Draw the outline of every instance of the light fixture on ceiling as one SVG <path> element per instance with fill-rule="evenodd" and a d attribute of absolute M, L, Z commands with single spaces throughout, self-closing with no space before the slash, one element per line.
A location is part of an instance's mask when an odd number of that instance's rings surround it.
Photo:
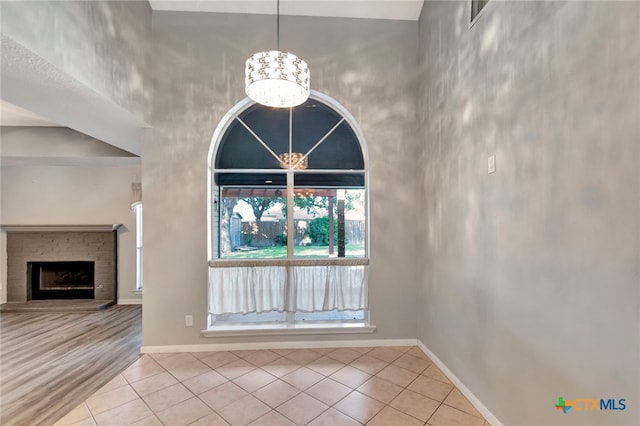
<path fill-rule="evenodd" d="M 247 60 L 245 66 L 245 90 L 248 97 L 260 104 L 272 107 L 293 107 L 301 104 L 308 99 L 310 91 L 309 87 L 310 73 L 306 62 L 292 53 L 279 51 L 279 29 L 280 15 L 279 0 L 277 0 L 277 51 L 265 51 L 256 53 Z"/>
<path fill-rule="evenodd" d="M 308 166 L 308 157 L 301 153 L 297 152 L 292 152 L 290 153 L 283 153 L 278 155 L 280 162 L 280 167 L 284 169 L 305 170 Z"/>

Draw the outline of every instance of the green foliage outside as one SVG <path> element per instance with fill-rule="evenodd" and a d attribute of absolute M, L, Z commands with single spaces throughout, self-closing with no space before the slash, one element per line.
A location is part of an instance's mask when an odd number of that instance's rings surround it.
<path fill-rule="evenodd" d="M 308 231 L 307 229 L 307 234 L 312 241 L 312 245 L 320 245 L 325 246 L 329 245 L 329 218 L 327 216 L 323 217 L 316 218 L 310 221 Z M 337 246 L 338 227 L 337 222 L 335 219 L 333 224 L 334 232 L 334 242 Z"/>
<path fill-rule="evenodd" d="M 282 234 L 276 235 L 275 239 L 274 237 L 274 242 L 276 246 L 287 246 L 287 237 L 286 233 L 284 233 Z"/>
<path fill-rule="evenodd" d="M 230 199 L 231 210 L 233 206 L 240 199 L 251 206 L 255 217 L 259 223 L 264 213 L 277 203 L 280 203 L 283 215 L 286 215 L 287 207 L 287 198 L 279 195 L 274 197 L 246 197 Z M 312 213 L 317 210 L 328 210 L 329 197 L 325 196 L 317 196 L 309 195 L 307 196 L 295 196 L 293 200 L 296 207 L 309 213 Z M 360 198 L 360 194 L 354 194 L 347 192 L 345 202 L 345 209 L 350 210 L 354 208 L 354 203 Z M 334 204 L 337 204 L 337 198 L 333 197 Z"/>

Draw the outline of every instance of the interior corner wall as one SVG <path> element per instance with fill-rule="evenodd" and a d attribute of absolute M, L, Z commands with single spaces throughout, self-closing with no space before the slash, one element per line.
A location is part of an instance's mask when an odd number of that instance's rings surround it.
<path fill-rule="evenodd" d="M 216 343 L 279 340 L 275 337 L 210 339 L 199 336 L 207 326 L 208 259 L 207 254 L 207 181 L 208 153 L 214 129 L 229 110 L 244 98 L 244 63 L 255 52 L 275 47 L 275 22 L 273 16 L 233 14 L 154 12 L 152 61 L 154 86 L 153 130 L 149 131 L 143 142 L 142 170 L 145 205 L 144 211 L 145 281 L 143 320 L 143 346 L 210 344 Z M 420 218 L 415 209 L 418 170 L 414 160 L 417 154 L 415 81 L 417 22 L 294 17 L 288 16 L 281 19 L 280 47 L 294 52 L 307 61 L 311 70 L 311 87 L 335 99 L 351 112 L 363 130 L 368 148 L 370 172 L 370 196 L 371 260 L 369 272 L 371 320 L 378 328 L 374 335 L 298 336 L 298 340 L 379 339 L 415 338 L 415 300 L 418 267 L 413 257 L 418 246 L 415 224 Z M 184 327 L 184 315 L 193 315 L 194 327 Z"/>
<path fill-rule="evenodd" d="M 504 425 L 639 425 L 640 265 L 640 2 L 506 2 L 490 0 L 473 27 L 469 25 L 469 1 L 425 2 L 420 21 L 420 51 L 423 77 L 419 105 L 423 135 L 423 205 L 428 224 L 425 230 L 418 337 Z M 566 415 L 554 408 L 559 397 L 601 399 L 626 400 L 626 410 L 573 410 Z M 496 173 L 487 174 L 488 156 L 496 155 Z"/>

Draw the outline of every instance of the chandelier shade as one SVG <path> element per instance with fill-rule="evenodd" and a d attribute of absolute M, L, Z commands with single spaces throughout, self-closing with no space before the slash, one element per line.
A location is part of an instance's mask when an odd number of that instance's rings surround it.
<path fill-rule="evenodd" d="M 246 61 L 245 74 L 245 88 L 247 96 L 256 102 L 266 106 L 283 108 L 298 106 L 307 100 L 310 92 L 309 87 L 310 73 L 306 62 L 292 53 L 277 51 L 266 51 L 254 54 Z"/>

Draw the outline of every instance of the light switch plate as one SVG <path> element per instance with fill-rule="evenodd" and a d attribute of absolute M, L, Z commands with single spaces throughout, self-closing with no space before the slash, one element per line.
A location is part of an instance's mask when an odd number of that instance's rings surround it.
<path fill-rule="evenodd" d="M 488 157 L 487 166 L 488 173 L 494 173 L 496 170 L 496 159 L 495 155 L 493 155 Z"/>

